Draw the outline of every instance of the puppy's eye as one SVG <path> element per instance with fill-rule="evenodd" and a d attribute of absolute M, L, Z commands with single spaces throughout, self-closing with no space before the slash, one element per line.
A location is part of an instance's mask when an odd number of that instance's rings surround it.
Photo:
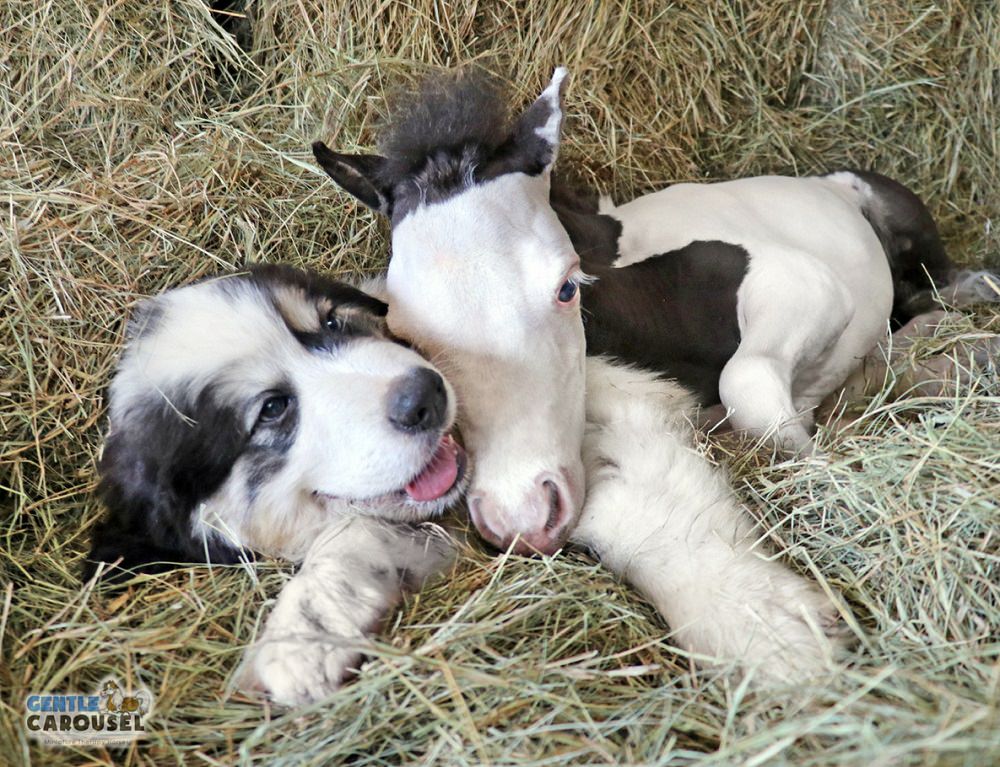
<path fill-rule="evenodd" d="M 344 331 L 346 326 L 343 318 L 335 314 L 335 310 L 331 310 L 326 317 L 324 324 L 330 331 L 339 333 Z"/>
<path fill-rule="evenodd" d="M 270 422 L 279 419 L 287 411 L 291 398 L 287 395 L 274 395 L 266 399 L 262 405 L 258 418 L 259 422 Z"/>
<path fill-rule="evenodd" d="M 573 301 L 577 294 L 578 288 L 577 284 L 572 280 L 568 280 L 562 284 L 557 294 L 558 303 L 567 304 Z"/>

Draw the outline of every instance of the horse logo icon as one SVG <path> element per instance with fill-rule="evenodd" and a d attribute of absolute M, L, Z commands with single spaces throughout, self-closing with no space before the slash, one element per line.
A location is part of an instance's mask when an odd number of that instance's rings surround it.
<path fill-rule="evenodd" d="M 149 706 L 149 702 L 143 692 L 139 692 L 131 696 L 126 696 L 114 679 L 108 679 L 100 690 L 100 694 L 105 710 L 109 713 L 136 713 L 142 715 L 147 713 Z"/>

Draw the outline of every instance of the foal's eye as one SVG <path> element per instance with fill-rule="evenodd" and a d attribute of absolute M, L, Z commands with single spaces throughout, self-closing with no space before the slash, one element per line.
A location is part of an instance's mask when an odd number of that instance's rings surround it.
<path fill-rule="evenodd" d="M 572 280 L 567 280 L 561 287 L 557 295 L 557 299 L 559 303 L 568 304 L 576 297 L 578 290 L 577 284 Z"/>
<path fill-rule="evenodd" d="M 259 422 L 268 422 L 277 420 L 285 413 L 288 408 L 291 398 L 287 395 L 274 395 L 266 399 L 262 405 L 258 418 Z"/>

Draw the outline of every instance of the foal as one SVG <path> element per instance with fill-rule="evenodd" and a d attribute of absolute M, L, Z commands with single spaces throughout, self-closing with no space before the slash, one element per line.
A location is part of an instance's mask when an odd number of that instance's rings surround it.
<path fill-rule="evenodd" d="M 843 172 L 811 178 L 762 177 L 715 184 L 679 184 L 617 207 L 604 203 L 600 210 L 550 182 L 562 118 L 561 89 L 566 70 L 558 69 L 542 95 L 515 121 L 508 120 L 504 96 L 479 73 L 430 80 L 414 101 L 401 109 L 381 140 L 384 156 L 336 154 L 319 141 L 313 147 L 318 162 L 338 184 L 392 221 L 392 254 L 387 277 L 390 327 L 434 354 L 447 354 L 462 399 L 467 440 L 478 460 L 469 507 L 478 530 L 498 546 L 547 552 L 557 550 L 575 523 L 583 492 L 579 457 L 582 435 L 584 330 L 587 348 L 671 377 L 693 392 L 702 406 L 725 405 L 736 428 L 772 437 L 782 449 L 800 451 L 811 447 L 812 412 L 883 338 L 891 317 L 899 325 L 933 305 L 932 290 L 953 272 L 931 217 L 919 199 L 900 184 L 871 172 Z M 580 289 L 586 310 L 581 324 Z"/>

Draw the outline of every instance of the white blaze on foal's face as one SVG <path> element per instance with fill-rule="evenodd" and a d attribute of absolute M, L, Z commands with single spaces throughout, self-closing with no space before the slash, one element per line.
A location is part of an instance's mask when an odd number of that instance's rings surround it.
<path fill-rule="evenodd" d="M 412 338 L 423 350 L 448 361 L 447 373 L 459 393 L 463 434 L 476 462 L 469 506 L 480 532 L 503 548 L 520 534 L 519 549 L 555 550 L 569 531 L 583 497 L 580 451 L 583 433 L 585 343 L 579 305 L 579 262 L 567 235 L 548 203 L 548 177 L 509 172 L 438 203 L 417 208 L 396 225 L 387 283 L 390 299 L 389 322 L 394 331 Z"/>
<path fill-rule="evenodd" d="M 559 69 L 540 97 L 513 124 L 507 120 L 505 103 L 488 84 L 472 75 L 430 84 L 383 140 L 386 156 L 340 154 L 318 142 L 313 146 L 317 160 L 335 181 L 367 205 L 391 218 L 393 251 L 388 276 L 391 329 L 447 363 L 447 373 L 458 390 L 464 435 L 476 461 L 469 507 L 479 532 L 502 548 L 517 539 L 516 551 L 554 552 L 575 525 L 583 498 L 581 451 L 584 420 L 584 339 L 577 288 L 581 277 L 574 248 L 549 203 L 551 168 L 556 156 L 562 112 L 559 93 L 566 70 Z"/>

